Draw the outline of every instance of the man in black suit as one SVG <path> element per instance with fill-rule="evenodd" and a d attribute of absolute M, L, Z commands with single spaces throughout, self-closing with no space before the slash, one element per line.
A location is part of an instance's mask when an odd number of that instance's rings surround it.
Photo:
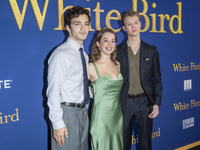
<path fill-rule="evenodd" d="M 152 150 L 151 139 L 153 120 L 159 113 L 159 106 L 161 105 L 162 89 L 161 77 L 160 68 L 159 55 L 155 46 L 152 46 L 144 42 L 140 39 L 140 35 L 141 25 L 139 13 L 129 10 L 124 13 L 122 17 L 123 30 L 128 33 L 128 39 L 123 43 L 117 47 L 117 59 L 121 65 L 121 72 L 123 76 L 124 80 L 121 92 L 121 99 L 122 109 L 124 117 L 124 150 L 131 150 L 131 144 L 133 124 L 134 120 L 136 121 L 138 131 L 140 146 L 140 150 Z"/>

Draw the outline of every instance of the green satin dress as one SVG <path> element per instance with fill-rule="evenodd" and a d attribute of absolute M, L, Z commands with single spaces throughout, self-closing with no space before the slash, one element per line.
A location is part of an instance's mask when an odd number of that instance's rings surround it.
<path fill-rule="evenodd" d="M 90 123 L 90 124 L 91 146 L 92 150 L 123 150 L 123 118 L 120 99 L 120 93 L 123 81 L 123 76 L 122 78 L 121 72 L 118 76 L 116 80 L 115 80 L 109 75 L 100 76 L 99 72 L 94 62 L 93 64 L 97 73 L 98 77 L 99 78 L 92 83 L 94 91 L 94 100 L 92 108 L 92 113 Z"/>

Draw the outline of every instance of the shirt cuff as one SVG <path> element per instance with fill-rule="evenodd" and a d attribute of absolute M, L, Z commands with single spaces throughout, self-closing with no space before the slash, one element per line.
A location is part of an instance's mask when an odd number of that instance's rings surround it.
<path fill-rule="evenodd" d="M 52 123 L 53 129 L 54 130 L 60 129 L 66 126 L 65 125 L 65 124 L 63 120 L 59 120 L 61 121 L 57 121 L 56 123 Z"/>

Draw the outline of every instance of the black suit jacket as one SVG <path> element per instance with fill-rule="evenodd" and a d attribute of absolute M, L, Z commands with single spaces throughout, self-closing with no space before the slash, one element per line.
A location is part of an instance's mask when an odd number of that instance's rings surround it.
<path fill-rule="evenodd" d="M 149 104 L 152 105 L 156 104 L 160 106 L 161 104 L 162 90 L 161 75 L 160 68 L 159 55 L 155 46 L 152 46 L 142 41 L 141 40 L 140 51 L 140 68 L 141 84 L 149 100 Z M 129 89 L 129 81 L 130 77 L 129 70 L 129 62 L 128 55 L 127 42 L 123 43 L 117 47 L 117 59 L 120 63 L 121 67 L 121 73 L 124 79 L 123 85 L 121 91 L 121 99 L 122 109 L 123 111 L 126 107 L 126 103 Z"/>

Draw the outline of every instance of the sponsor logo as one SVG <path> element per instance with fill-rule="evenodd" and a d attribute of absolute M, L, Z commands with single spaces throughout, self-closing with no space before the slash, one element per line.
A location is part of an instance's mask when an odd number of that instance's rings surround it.
<path fill-rule="evenodd" d="M 4 89 L 11 88 L 11 85 L 10 85 L 12 81 L 13 80 L 0 80 L 0 89 Z"/>
<path fill-rule="evenodd" d="M 186 129 L 194 126 L 194 117 L 193 117 L 191 118 L 190 118 L 182 120 L 183 129 Z"/>
<path fill-rule="evenodd" d="M 190 80 L 184 80 L 184 91 L 188 91 L 192 90 L 192 79 L 188 79 Z"/>

